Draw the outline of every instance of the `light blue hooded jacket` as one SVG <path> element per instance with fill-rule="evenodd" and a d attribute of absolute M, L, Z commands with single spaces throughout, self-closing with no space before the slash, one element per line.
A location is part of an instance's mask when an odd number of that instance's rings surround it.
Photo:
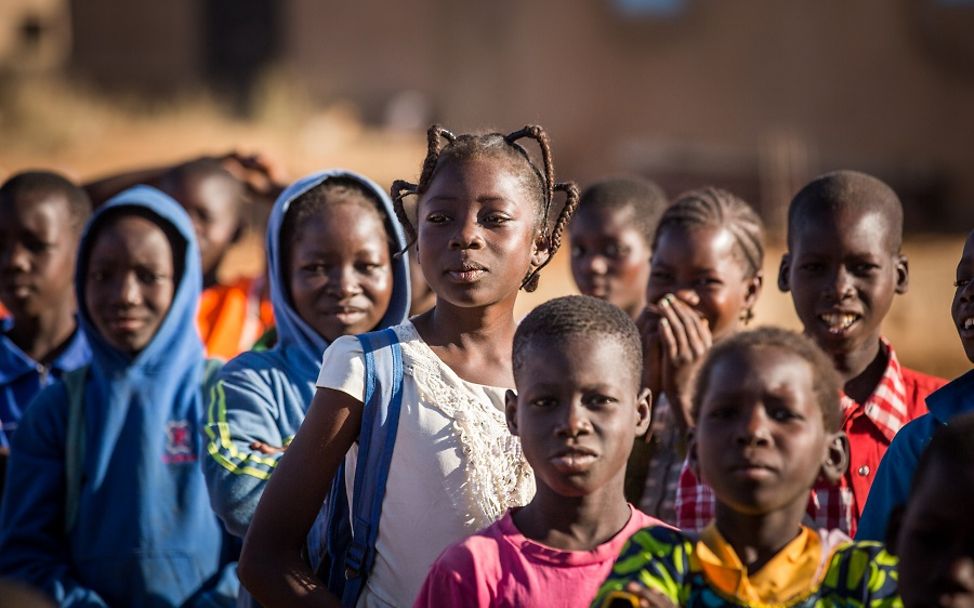
<path fill-rule="evenodd" d="M 175 201 L 153 188 L 139 185 L 116 196 L 90 219 L 81 242 L 75 281 L 80 326 L 92 350 L 92 362 L 85 375 L 83 421 L 84 450 L 75 524 L 65 531 L 68 394 L 62 381 L 45 388 L 27 410 L 13 441 L 8 479 L 0 512 L 0 575 L 15 578 L 48 592 L 61 606 L 167 607 L 233 605 L 236 589 L 231 537 L 225 534 L 209 503 L 199 461 L 202 455 L 199 422 L 203 412 L 202 379 L 205 354 L 194 322 L 202 283 L 199 253 L 190 219 Z M 97 230 L 107 216 L 125 208 L 174 228 L 185 244 L 183 266 L 168 312 L 148 345 L 134 356 L 112 347 L 96 329 L 85 303 L 88 260 Z"/>
<path fill-rule="evenodd" d="M 310 175 L 289 186 L 276 201 L 269 220 L 266 242 L 269 282 L 278 338 L 277 344 L 268 351 L 243 353 L 223 366 L 209 401 L 205 425 L 207 452 L 203 466 L 213 508 L 232 534 L 243 537 L 252 518 L 261 494 L 281 455 L 266 455 L 249 448 L 254 441 L 274 446 L 285 446 L 290 442 L 304 418 L 314 393 L 322 356 L 328 344 L 293 308 L 287 291 L 280 239 L 280 233 L 287 210 L 295 199 L 331 178 L 348 178 L 359 182 L 382 202 L 386 229 L 392 237 L 394 252 L 405 249 L 406 242 L 389 198 L 374 182 L 353 172 L 336 169 Z M 405 254 L 392 257 L 393 291 L 388 310 L 375 329 L 398 325 L 407 318 L 410 303 L 408 261 Z"/>

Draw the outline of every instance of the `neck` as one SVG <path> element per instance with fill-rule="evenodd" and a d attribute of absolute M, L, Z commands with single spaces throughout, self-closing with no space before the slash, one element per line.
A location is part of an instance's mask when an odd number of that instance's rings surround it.
<path fill-rule="evenodd" d="M 620 475 L 616 480 L 594 493 L 577 497 L 558 494 L 536 477 L 537 493 L 528 505 L 513 514 L 514 523 L 526 537 L 553 548 L 569 551 L 590 551 L 611 539 L 625 527 L 632 516 L 632 511 L 624 496 L 623 487 L 624 477 Z"/>
<path fill-rule="evenodd" d="M 644 296 L 643 298 L 632 304 L 624 309 L 627 315 L 634 321 L 636 321 L 646 307 L 646 301 Z"/>
<path fill-rule="evenodd" d="M 73 299 L 69 299 L 71 304 L 61 309 L 53 309 L 45 312 L 35 317 L 17 319 L 7 335 L 14 344 L 35 361 L 46 365 L 52 361 L 71 337 L 77 327 L 74 304 Z"/>
<path fill-rule="evenodd" d="M 491 306 L 466 308 L 454 306 L 439 299 L 434 308 L 414 319 L 414 323 L 425 341 L 431 346 L 448 347 L 463 349 L 473 346 L 481 347 L 485 343 L 502 343 L 509 346 L 516 328 L 513 315 L 513 297 L 510 302 Z"/>
<path fill-rule="evenodd" d="M 861 346 L 848 352 L 832 354 L 833 361 L 844 382 L 844 392 L 861 404 L 866 401 L 875 389 L 885 370 L 888 360 L 880 345 L 879 336 L 874 336 L 863 342 Z"/>
<path fill-rule="evenodd" d="M 217 269 L 215 268 L 210 271 L 206 272 L 203 277 L 203 289 L 207 289 L 213 287 L 219 283 L 217 273 Z"/>
<path fill-rule="evenodd" d="M 732 547 L 747 571 L 752 573 L 759 570 L 782 549 L 798 535 L 807 504 L 807 493 L 786 507 L 769 513 L 754 515 L 740 513 L 718 501 L 716 505 L 716 524 L 720 533 Z"/>

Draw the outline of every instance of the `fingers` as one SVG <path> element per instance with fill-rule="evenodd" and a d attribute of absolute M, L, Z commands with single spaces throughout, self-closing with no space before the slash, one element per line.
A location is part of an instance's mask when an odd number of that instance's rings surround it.
<path fill-rule="evenodd" d="M 660 302 L 660 308 L 662 316 L 660 323 L 660 332 L 667 346 L 667 351 L 673 363 L 677 365 L 684 365 L 695 362 L 705 354 L 712 344 L 712 338 L 707 321 L 703 318 L 692 308 L 671 294 L 667 294 Z"/>
<path fill-rule="evenodd" d="M 625 591 L 638 598 L 640 608 L 676 608 L 676 605 L 664 594 L 656 590 L 648 588 L 636 582 L 629 582 L 626 587 Z"/>
<path fill-rule="evenodd" d="M 250 445 L 251 449 L 266 455 L 270 455 L 286 451 L 286 447 L 277 447 L 258 441 L 253 441 Z"/>

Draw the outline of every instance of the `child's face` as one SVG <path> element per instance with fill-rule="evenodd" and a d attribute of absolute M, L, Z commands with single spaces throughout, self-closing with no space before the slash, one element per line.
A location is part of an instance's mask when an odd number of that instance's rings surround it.
<path fill-rule="evenodd" d="M 650 251 L 644 237 L 632 222 L 632 207 L 611 210 L 607 209 L 584 210 L 575 217 L 570 226 L 571 250 L 571 268 L 575 282 L 582 293 L 605 300 L 624 310 L 632 317 L 638 316 L 644 303 L 645 291 L 650 269 Z"/>
<path fill-rule="evenodd" d="M 957 266 L 956 272 L 955 291 L 951 307 L 951 314 L 966 354 L 970 361 L 974 363 L 974 231 L 968 237 L 964 247 L 961 259 Z"/>
<path fill-rule="evenodd" d="M 137 353 L 147 346 L 163 321 L 173 299 L 175 284 L 172 248 L 164 232 L 154 223 L 142 217 L 128 215 L 116 219 L 100 230 L 90 250 L 84 294 L 86 307 L 97 330 L 111 346 L 129 354 Z"/>
<path fill-rule="evenodd" d="M 577 335 L 555 344 L 540 342 L 530 346 L 523 365 L 515 374 L 517 393 L 507 393 L 507 419 L 512 432 L 520 437 L 526 458 L 533 468 L 538 481 L 560 495 L 577 497 L 589 495 L 616 482 L 621 490 L 626 465 L 635 435 L 644 433 L 649 423 L 648 391 L 639 391 L 639 376 L 627 371 L 623 345 L 610 337 Z"/>
<path fill-rule="evenodd" d="M 543 260 L 535 242 L 537 237 L 535 203 L 524 191 L 520 181 L 504 161 L 491 158 L 479 158 L 471 160 L 451 162 L 441 167 L 420 202 L 418 212 L 418 258 L 425 277 L 438 299 L 462 307 L 487 305 L 514 298 L 531 267 Z"/>
<path fill-rule="evenodd" d="M 881 322 L 889 310 L 894 294 L 906 292 L 908 276 L 905 258 L 892 251 L 889 223 L 878 211 L 843 208 L 831 214 L 821 213 L 809 214 L 793 237 L 792 250 L 783 257 L 778 284 L 784 290 L 790 290 L 795 308 L 805 330 L 826 352 L 834 354 L 854 352 L 879 339 Z"/>
<path fill-rule="evenodd" d="M 372 330 L 386 313 L 392 294 L 393 278 L 385 227 L 377 215 L 355 204 L 338 203 L 325 206 L 320 213 L 313 216 L 296 231 L 289 261 L 289 290 L 295 310 L 320 335 L 330 342 L 343 335 L 363 333 Z"/>
<path fill-rule="evenodd" d="M 16 319 L 33 318 L 54 307 L 59 307 L 66 302 L 73 302 L 73 276 L 79 235 L 70 212 L 68 203 L 62 196 L 50 195 L 38 201 L 30 200 L 9 201 L 0 207 L 0 299 Z"/>
<path fill-rule="evenodd" d="M 947 607 L 974 606 L 974 522 L 969 515 L 974 509 L 974 476 L 968 470 L 965 478 L 960 466 L 946 466 L 932 463 L 919 483 L 908 503 L 896 541 L 896 551 L 900 557 L 899 572 L 899 586 L 904 604 L 907 608 L 943 606 Z"/>
<path fill-rule="evenodd" d="M 744 311 L 753 307 L 760 290 L 761 282 L 759 277 L 748 277 L 733 236 L 727 229 L 697 226 L 668 225 L 658 233 L 647 291 L 647 302 L 656 303 L 666 294 L 673 294 L 693 308 L 707 321 L 714 339 L 719 339 L 737 329 Z"/>
<path fill-rule="evenodd" d="M 762 515 L 780 511 L 803 513 L 808 499 L 808 493 L 828 457 L 832 436 L 825 431 L 822 411 L 813 392 L 813 370 L 805 360 L 789 351 L 776 347 L 763 347 L 729 353 L 721 358 L 711 369 L 699 410 L 695 435 L 691 448 L 696 451 L 701 475 L 711 486 L 719 502 L 736 512 L 751 515 Z"/>
<path fill-rule="evenodd" d="M 240 188 L 225 176 L 192 176 L 178 186 L 178 191 L 172 195 L 187 212 L 193 222 L 201 255 L 201 270 L 205 276 L 215 272 L 224 255 L 237 238 L 241 222 L 239 205 Z"/>

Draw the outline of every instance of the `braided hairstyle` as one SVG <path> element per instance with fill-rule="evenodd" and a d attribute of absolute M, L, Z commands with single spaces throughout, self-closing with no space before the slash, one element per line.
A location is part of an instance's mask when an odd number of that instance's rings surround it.
<path fill-rule="evenodd" d="M 556 183 L 548 136 L 540 126 L 530 125 L 507 135 L 495 132 L 455 134 L 438 125 L 432 125 L 427 132 L 427 155 L 417 184 L 396 180 L 392 185 L 391 194 L 396 214 L 410 238 L 410 246 L 416 241 L 417 233 L 404 208 L 403 198 L 410 195 L 421 197 L 427 192 L 438 170 L 447 163 L 489 157 L 506 161 L 517 177 L 523 189 L 535 203 L 536 221 L 540 228 L 539 242 L 549 252 L 545 261 L 529 272 L 522 282 L 521 288 L 529 292 L 536 290 L 541 269 L 546 266 L 560 246 L 564 232 L 578 205 L 579 189 L 573 182 Z M 542 167 L 538 168 L 525 149 L 517 141 L 523 138 L 534 139 L 540 147 Z M 566 194 L 566 202 L 552 224 L 550 219 L 554 194 L 560 191 Z"/>
<path fill-rule="evenodd" d="M 763 222 L 750 205 L 740 198 L 725 190 L 712 187 L 707 187 L 683 193 L 664 212 L 660 219 L 651 248 L 655 252 L 661 232 L 668 226 L 721 228 L 727 230 L 735 239 L 735 251 L 744 265 L 745 277 L 749 279 L 757 275 L 762 268 L 764 256 L 765 238 Z M 742 312 L 742 319 L 746 324 L 753 319 L 753 311 L 748 309 Z"/>

